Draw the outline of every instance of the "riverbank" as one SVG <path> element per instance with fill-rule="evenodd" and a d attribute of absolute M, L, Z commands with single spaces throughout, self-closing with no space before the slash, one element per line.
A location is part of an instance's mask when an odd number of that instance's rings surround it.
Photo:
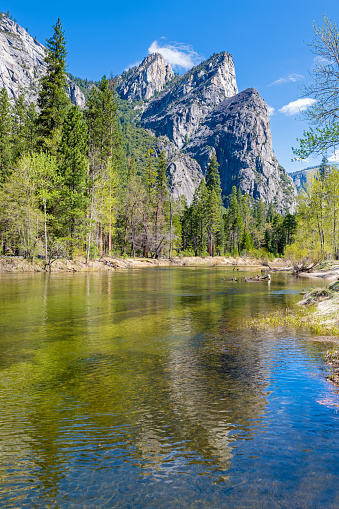
<path fill-rule="evenodd" d="M 329 262 L 324 264 L 323 268 L 310 272 L 299 273 L 298 276 L 300 277 L 312 279 L 322 280 L 330 282 L 336 281 L 339 277 L 339 264 L 336 262 Z"/>
<path fill-rule="evenodd" d="M 121 269 L 132 269 L 173 266 L 204 266 L 208 267 L 223 266 L 251 267 L 261 269 L 266 268 L 262 261 L 251 257 L 227 257 L 217 256 L 215 257 L 176 257 L 171 259 L 159 258 L 161 259 L 129 258 L 116 258 L 104 257 L 99 259 L 91 260 L 87 265 L 84 257 L 78 257 L 73 260 L 63 259 L 59 259 L 53 262 L 51 266 L 51 272 L 88 272 L 107 271 Z M 0 272 L 10 272 L 14 273 L 23 272 L 46 272 L 46 266 L 43 259 L 35 258 L 29 260 L 22 257 L 6 256 L 0 256 Z M 270 266 L 274 268 L 284 268 L 286 265 L 284 261 L 277 258 L 274 262 L 270 262 Z"/>
<path fill-rule="evenodd" d="M 251 320 L 248 324 L 254 328 L 263 329 L 272 328 L 277 329 L 285 327 L 298 328 L 304 328 L 322 337 L 324 341 L 329 340 L 339 342 L 339 267 L 331 267 L 317 272 L 311 273 L 299 274 L 299 276 L 312 279 L 313 284 L 316 280 L 323 286 L 312 287 L 302 292 L 303 297 L 294 308 L 285 309 L 284 313 L 274 313 Z M 327 281 L 327 287 L 322 284 Z"/>

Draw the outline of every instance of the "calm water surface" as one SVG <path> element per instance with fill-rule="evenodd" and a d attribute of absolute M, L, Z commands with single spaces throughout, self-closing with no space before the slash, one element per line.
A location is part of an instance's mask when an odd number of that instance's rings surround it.
<path fill-rule="evenodd" d="M 339 508 L 339 396 L 336 388 L 327 381 L 323 353 L 330 345 L 321 343 L 302 331 L 259 332 L 246 328 L 247 319 L 277 309 L 284 309 L 300 299 L 299 292 L 306 283 L 283 274 L 274 274 L 270 285 L 224 281 L 234 274 L 222 268 L 167 268 L 96 274 L 6 274 L 0 275 L 0 506 L 4 508 L 255 508 Z"/>

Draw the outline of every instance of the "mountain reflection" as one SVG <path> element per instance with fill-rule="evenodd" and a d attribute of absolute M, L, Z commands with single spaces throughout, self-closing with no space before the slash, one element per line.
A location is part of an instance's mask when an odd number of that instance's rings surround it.
<path fill-rule="evenodd" d="M 144 271 L 91 276 L 18 279 L 15 293 L 11 282 L 6 289 L 9 303 L 0 320 L 6 335 L 0 343 L 0 350 L 3 355 L 0 367 L 2 422 L 7 424 L 0 431 L 3 465 L 3 491 L 8 497 L 15 475 L 30 478 L 21 491 L 21 498 L 30 491 L 31 482 L 48 503 L 68 492 L 79 477 L 93 476 L 108 470 L 113 479 L 122 468 L 131 476 L 168 476 L 198 468 L 200 473 L 209 476 L 227 476 L 237 442 L 252 438 L 265 417 L 270 371 L 270 351 L 264 343 L 243 327 L 246 320 L 273 305 L 268 287 L 236 286 L 223 280 L 223 273 L 188 269 L 184 271 Z M 291 297 L 283 295 L 276 299 L 286 308 Z M 9 313 L 14 307 L 17 319 L 14 324 Z M 20 463 L 22 472 L 13 475 L 13 468 Z"/>

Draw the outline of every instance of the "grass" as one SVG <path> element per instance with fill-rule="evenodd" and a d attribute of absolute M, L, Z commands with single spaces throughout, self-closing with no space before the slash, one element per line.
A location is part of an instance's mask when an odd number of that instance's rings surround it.
<path fill-rule="evenodd" d="M 265 329 L 263 330 L 282 328 L 303 329 L 317 335 L 335 336 L 339 337 L 339 326 L 327 323 L 326 323 L 324 319 L 316 315 L 316 309 L 314 305 L 307 308 L 293 309 L 288 308 L 283 312 L 275 312 L 249 321 L 247 325 L 250 327 L 257 329 Z"/>
<path fill-rule="evenodd" d="M 339 281 L 335 281 L 326 288 L 322 288 L 308 289 L 304 294 L 303 300 L 298 303 L 299 305 L 292 309 L 288 308 L 283 312 L 276 312 L 249 321 L 248 326 L 258 329 L 291 328 L 295 329 L 300 328 L 307 330 L 314 334 L 339 337 Z M 339 358 L 338 360 L 338 368 L 339 366 Z"/>

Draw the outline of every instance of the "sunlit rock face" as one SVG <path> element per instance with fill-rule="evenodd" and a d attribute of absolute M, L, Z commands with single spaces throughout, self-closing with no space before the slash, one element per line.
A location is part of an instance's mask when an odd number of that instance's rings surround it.
<path fill-rule="evenodd" d="M 27 33 L 28 32 L 14 21 L 4 16 L 0 17 L 0 88 L 5 87 L 11 101 L 15 101 L 24 92 L 26 102 L 37 102 L 39 80 L 46 71 L 46 65 L 44 61 L 45 55 L 45 47 Z M 85 104 L 85 98 L 79 87 L 68 78 L 67 80 L 68 88 L 68 93 L 73 103 L 83 108 Z"/>
<path fill-rule="evenodd" d="M 117 92 L 122 99 L 133 100 L 148 100 L 154 96 L 157 93 L 161 92 L 165 87 L 175 76 L 175 75 L 170 65 L 168 64 L 160 53 L 154 53 L 149 55 L 143 60 L 141 64 L 134 67 L 126 71 L 118 78 L 117 85 Z"/>
<path fill-rule="evenodd" d="M 157 155 L 162 151 L 165 152 L 168 164 L 167 171 L 169 186 L 171 194 L 174 198 L 179 198 L 180 196 L 184 196 L 188 205 L 191 204 L 195 190 L 198 186 L 203 176 L 200 166 L 197 161 L 182 151 L 178 149 L 178 147 L 166 137 L 157 138 L 154 148 Z"/>
<path fill-rule="evenodd" d="M 293 211 L 296 194 L 295 187 L 292 180 L 278 163 L 273 151 L 270 125 L 267 106 L 256 90 L 250 89 L 238 93 L 233 59 L 229 53 L 222 52 L 199 64 L 183 75 L 172 80 L 161 93 L 155 96 L 143 105 L 139 120 L 142 126 L 153 131 L 158 136 L 164 136 L 178 149 L 175 158 L 171 147 L 168 173 L 170 181 L 180 183 L 181 187 L 174 185 L 175 195 L 183 194 L 190 203 L 200 179 L 195 177 L 205 174 L 211 155 L 215 153 L 218 160 L 223 194 L 225 198 L 231 193 L 232 185 L 236 186 L 255 200 L 262 200 L 267 204 L 273 202 L 279 212 Z"/>
<path fill-rule="evenodd" d="M 255 89 L 248 89 L 224 101 L 211 112 L 200 125 L 199 131 L 186 148 L 187 153 L 198 162 L 205 174 L 211 154 L 215 153 L 220 165 L 219 169 L 223 194 L 227 197 L 231 192 L 233 185 L 256 200 L 262 200 L 267 203 L 273 202 L 278 210 L 282 213 L 293 209 L 296 193 L 295 187 L 291 178 L 279 164 L 273 152 L 270 126 L 267 105 Z"/>
<path fill-rule="evenodd" d="M 223 52 L 194 67 L 182 76 L 178 77 L 158 96 L 152 99 L 145 107 L 141 117 L 141 122 L 144 127 L 152 129 L 157 135 L 165 135 L 181 149 L 197 131 L 202 120 L 221 102 L 237 93 L 237 87 L 233 59 L 230 54 Z"/>

